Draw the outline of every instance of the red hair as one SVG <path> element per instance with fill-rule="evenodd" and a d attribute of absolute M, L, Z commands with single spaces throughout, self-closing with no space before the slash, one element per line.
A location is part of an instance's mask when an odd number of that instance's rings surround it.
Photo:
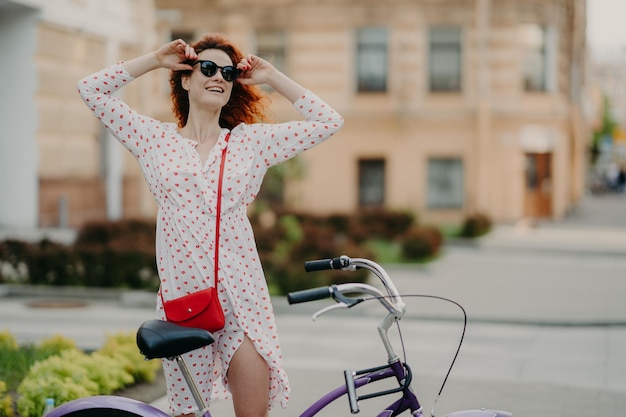
<path fill-rule="evenodd" d="M 221 127 L 231 129 L 242 123 L 250 124 L 264 120 L 266 113 L 265 96 L 257 86 L 244 85 L 235 80 L 229 101 L 222 109 L 219 122 Z M 191 74 L 191 70 L 184 71 L 171 71 L 169 81 L 171 89 L 172 110 L 178 121 L 178 127 L 182 128 L 187 124 L 189 109 L 189 101 L 188 92 L 182 86 L 182 78 Z M 220 35 L 210 34 L 204 36 L 198 41 L 191 45 L 197 53 L 209 49 L 216 49 L 224 51 L 230 58 L 234 66 L 244 57 L 239 49 Z"/>

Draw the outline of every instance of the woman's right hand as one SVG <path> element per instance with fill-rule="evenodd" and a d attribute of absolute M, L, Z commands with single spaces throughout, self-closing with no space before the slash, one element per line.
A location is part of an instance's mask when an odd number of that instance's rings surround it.
<path fill-rule="evenodd" d="M 184 41 L 181 39 L 177 39 L 162 46 L 154 52 L 154 54 L 159 63 L 162 67 L 176 71 L 185 70 L 193 70 L 192 66 L 183 62 L 191 60 L 195 61 L 198 57 L 194 49 Z"/>

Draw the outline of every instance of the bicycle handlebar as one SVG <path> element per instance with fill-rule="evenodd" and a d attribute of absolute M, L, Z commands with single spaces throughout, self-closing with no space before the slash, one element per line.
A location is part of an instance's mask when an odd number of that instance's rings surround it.
<path fill-rule="evenodd" d="M 288 303 L 290 304 L 294 304 L 312 301 L 324 299 L 332 297 L 332 291 L 331 287 L 325 286 L 326 287 L 321 287 L 304 290 L 300 291 L 292 292 L 287 295 Z"/>
<path fill-rule="evenodd" d="M 337 258 L 306 261 L 305 260 L 304 267 L 306 272 L 312 272 L 314 271 L 343 269 L 349 267 L 350 259 L 346 256 L 337 257 Z"/>
<path fill-rule="evenodd" d="M 386 295 L 376 288 L 367 284 L 355 283 L 351 283 L 308 289 L 289 293 L 287 297 L 289 304 L 301 303 L 310 301 L 319 300 L 331 297 L 335 299 L 338 303 L 343 303 L 349 307 L 358 303 L 348 301 L 344 294 L 357 292 L 371 295 L 377 298 L 379 302 L 384 305 L 387 310 L 398 319 L 404 315 L 405 309 L 405 305 L 395 286 L 386 272 L 381 266 L 371 260 L 359 258 L 351 258 L 344 255 L 336 258 L 306 261 L 304 265 L 306 272 L 340 269 L 346 271 L 353 271 L 359 268 L 366 268 L 380 279 L 388 295 Z"/>

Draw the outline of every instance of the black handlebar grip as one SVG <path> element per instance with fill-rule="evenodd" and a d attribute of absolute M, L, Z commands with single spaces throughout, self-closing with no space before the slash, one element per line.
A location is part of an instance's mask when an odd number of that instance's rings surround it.
<path fill-rule="evenodd" d="M 338 270 L 348 265 L 349 258 L 343 256 L 330 259 L 325 259 L 309 261 L 305 261 L 304 266 L 306 272 L 320 271 L 325 270 Z"/>
<path fill-rule="evenodd" d="M 321 287 L 309 289 L 288 293 L 287 298 L 289 304 L 294 304 L 312 301 L 324 299 L 331 297 L 332 292 L 331 288 L 327 286 Z"/>

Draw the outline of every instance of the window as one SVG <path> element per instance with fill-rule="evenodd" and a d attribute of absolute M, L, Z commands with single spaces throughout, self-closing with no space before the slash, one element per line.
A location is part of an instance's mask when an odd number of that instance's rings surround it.
<path fill-rule="evenodd" d="M 427 187 L 427 206 L 431 209 L 447 209 L 462 208 L 464 204 L 464 171 L 462 158 L 431 158 L 428 160 Z"/>
<path fill-rule="evenodd" d="M 429 31 L 429 83 L 430 91 L 436 92 L 461 91 L 461 29 L 457 27 L 432 27 Z"/>
<path fill-rule="evenodd" d="M 520 39 L 521 39 L 523 51 L 523 86 L 525 91 L 534 91 L 541 92 L 551 90 L 554 84 L 553 76 L 553 63 L 550 61 L 555 54 L 555 32 L 536 24 L 527 24 L 522 26 Z"/>
<path fill-rule="evenodd" d="M 373 207 L 384 205 L 385 183 L 385 161 L 382 159 L 367 159 L 359 161 L 359 207 Z"/>
<path fill-rule="evenodd" d="M 357 90 L 360 92 L 383 92 L 387 90 L 387 32 L 386 28 L 374 27 L 362 28 L 357 31 L 357 51 L 356 64 Z"/>

